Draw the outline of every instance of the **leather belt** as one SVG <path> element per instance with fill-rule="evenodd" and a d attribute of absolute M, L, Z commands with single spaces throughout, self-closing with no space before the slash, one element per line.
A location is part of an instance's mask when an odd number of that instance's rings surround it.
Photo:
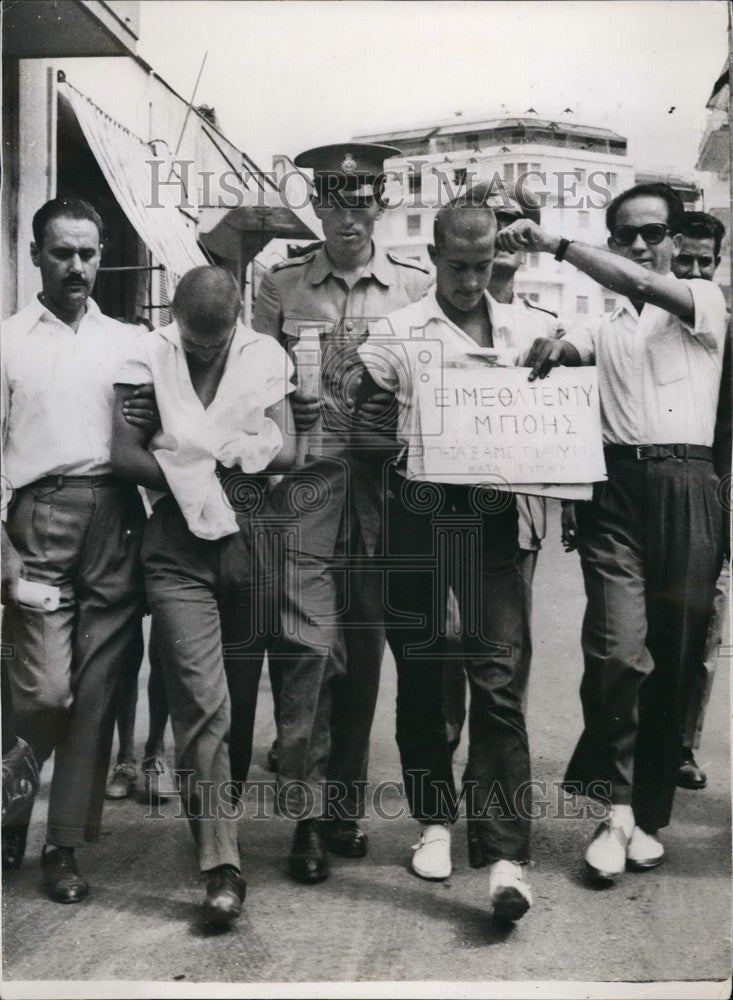
<path fill-rule="evenodd" d="M 697 460 L 712 461 L 713 457 L 712 447 L 677 443 L 672 444 L 628 445 L 604 445 L 604 455 L 609 460 L 658 460 L 672 458 L 683 460 Z"/>

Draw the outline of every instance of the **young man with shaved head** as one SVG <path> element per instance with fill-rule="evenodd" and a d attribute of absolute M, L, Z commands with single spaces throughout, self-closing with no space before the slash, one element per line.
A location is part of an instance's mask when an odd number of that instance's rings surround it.
<path fill-rule="evenodd" d="M 245 892 L 237 843 L 235 802 L 241 789 L 231 780 L 230 752 L 249 756 L 264 638 L 254 616 L 260 600 L 256 530 L 251 513 L 254 505 L 237 501 L 258 491 L 256 474 L 287 469 L 294 458 L 294 442 L 285 432 L 291 367 L 283 350 L 273 340 L 243 326 L 239 320 L 241 304 L 237 283 L 229 271 L 203 266 L 190 271 L 179 281 L 172 304 L 174 323 L 139 338 L 137 353 L 130 356 L 117 376 L 111 462 L 118 475 L 157 493 L 142 545 L 145 583 L 174 733 L 181 790 L 206 885 L 203 913 L 207 923 L 227 925 L 240 915 Z M 162 426 L 148 447 L 140 431 L 125 420 L 124 406 L 137 384 L 153 383 Z"/>
<path fill-rule="evenodd" d="M 517 920 L 533 902 L 523 872 L 528 861 L 531 803 L 529 750 L 522 702 L 525 685 L 523 582 L 520 567 L 517 506 L 514 495 L 469 485 L 415 483 L 406 478 L 404 464 L 398 459 L 391 474 L 387 514 L 389 555 L 396 568 L 388 573 L 388 596 L 392 618 L 386 631 L 397 665 L 397 739 L 410 809 L 423 828 L 411 862 L 414 873 L 426 879 L 445 879 L 451 874 L 450 825 L 455 819 L 455 790 L 444 713 L 442 679 L 447 589 L 454 590 L 462 622 L 462 644 L 471 694 L 468 763 L 464 777 L 468 823 L 469 862 L 474 868 L 489 866 L 487 897 L 498 919 Z M 479 348 L 498 348 L 486 289 L 491 273 L 497 229 L 496 219 L 482 187 L 437 212 L 430 255 L 436 269 L 436 287 L 421 300 L 370 326 L 370 336 L 359 352 L 377 388 L 395 393 L 398 405 L 398 444 L 408 445 L 413 386 L 421 365 L 438 345 L 443 365 L 461 365 Z"/>

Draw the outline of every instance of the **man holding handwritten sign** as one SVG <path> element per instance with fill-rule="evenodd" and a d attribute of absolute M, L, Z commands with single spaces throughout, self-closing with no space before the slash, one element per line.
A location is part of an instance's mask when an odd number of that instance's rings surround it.
<path fill-rule="evenodd" d="M 524 617 L 516 500 L 513 494 L 473 485 L 491 477 L 458 475 L 445 484 L 415 481 L 404 461 L 398 460 L 390 478 L 387 523 L 390 564 L 387 585 L 391 619 L 386 633 L 398 667 L 397 734 L 405 786 L 413 816 L 423 825 L 412 861 L 413 872 L 426 879 L 441 879 L 451 875 L 450 827 L 457 810 L 442 698 L 442 679 L 447 591 L 453 589 L 461 615 L 463 652 L 471 691 L 469 722 L 470 750 L 463 791 L 468 817 L 469 861 L 473 867 L 489 866 L 488 897 L 496 916 L 507 921 L 521 918 L 533 901 L 523 873 L 529 858 L 531 799 L 529 750 L 522 702 L 527 679 L 527 661 L 523 655 Z M 442 434 L 442 417 L 452 398 L 461 404 L 468 371 L 489 378 L 496 370 L 489 366 L 502 358 L 495 344 L 486 287 L 491 273 L 497 227 L 494 211 L 486 203 L 486 190 L 475 191 L 437 213 L 431 257 L 436 268 L 436 287 L 423 298 L 370 327 L 369 338 L 359 351 L 370 375 L 363 383 L 395 394 L 399 407 L 397 438 L 403 446 L 429 439 L 419 430 L 418 386 L 437 394 L 436 431 Z M 526 370 L 513 385 L 531 390 Z"/>
<path fill-rule="evenodd" d="M 613 313 L 555 342 L 537 340 L 531 352 L 532 378 L 543 377 L 556 365 L 597 364 L 608 481 L 595 486 L 593 501 L 578 510 L 577 545 L 581 557 L 588 601 L 582 635 L 586 671 L 581 688 L 585 728 L 566 773 L 566 783 L 590 794 L 592 784 L 606 783 L 613 807 L 586 852 L 586 867 L 593 876 L 610 882 L 626 868 L 649 869 L 661 863 L 665 852 L 655 833 L 669 823 L 679 764 L 684 711 L 696 668 L 702 656 L 716 579 L 722 562 L 722 512 L 712 450 L 726 327 L 726 310 L 722 293 L 711 281 L 678 279 L 669 269 L 680 247 L 683 206 L 675 192 L 665 184 L 644 184 L 622 193 L 607 207 L 608 250 L 558 238 L 525 218 L 501 231 L 497 242 L 507 249 L 549 253 L 566 260 L 608 288 L 627 296 Z"/>

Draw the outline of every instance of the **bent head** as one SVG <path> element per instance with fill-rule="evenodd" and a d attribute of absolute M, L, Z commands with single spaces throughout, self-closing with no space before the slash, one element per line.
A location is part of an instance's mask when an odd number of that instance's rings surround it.
<path fill-rule="evenodd" d="M 441 305 L 451 307 L 461 312 L 470 312 L 479 303 L 491 276 L 497 227 L 496 218 L 492 209 L 486 205 L 459 204 L 443 207 L 436 216 L 434 226 L 434 244 L 428 248 L 431 259 L 436 269 L 436 295 Z"/>
<path fill-rule="evenodd" d="M 201 364 L 210 364 L 228 345 L 237 322 L 241 306 L 241 300 L 238 285 L 232 274 L 223 268 L 205 266 L 192 269 L 183 276 L 177 286 L 171 306 L 171 311 L 177 323 L 184 352 Z"/>
<path fill-rule="evenodd" d="M 48 202 L 33 216 L 33 239 L 30 250 L 33 264 L 40 269 L 44 300 L 51 310 L 63 316 L 75 315 L 83 309 L 93 289 L 101 259 L 103 225 L 100 216 L 90 204 L 79 199 L 59 198 Z"/>

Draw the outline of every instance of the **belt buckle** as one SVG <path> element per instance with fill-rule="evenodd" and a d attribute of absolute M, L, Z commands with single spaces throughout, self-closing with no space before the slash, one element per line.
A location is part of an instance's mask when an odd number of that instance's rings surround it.
<path fill-rule="evenodd" d="M 686 459 L 687 455 L 688 449 L 686 444 L 674 444 L 671 449 L 673 456 L 678 459 Z"/>
<path fill-rule="evenodd" d="M 636 459 L 640 461 L 644 459 L 643 450 L 645 446 L 637 445 L 635 447 Z"/>

